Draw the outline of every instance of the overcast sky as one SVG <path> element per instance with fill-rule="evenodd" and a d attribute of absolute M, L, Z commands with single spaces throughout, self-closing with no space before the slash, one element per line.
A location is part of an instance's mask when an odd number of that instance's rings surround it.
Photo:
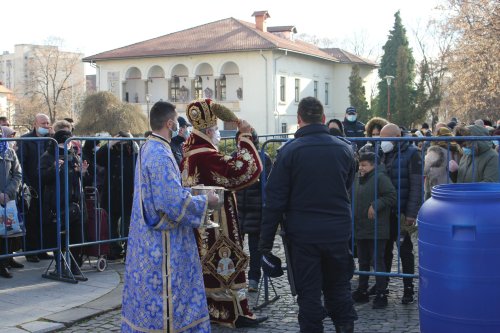
<path fill-rule="evenodd" d="M 379 1 L 367 0 L 317 0 L 313 1 L 257 0 L 249 1 L 227 0 L 204 1 L 198 0 L 143 0 L 139 1 L 123 0 L 88 0 L 84 1 L 64 0 L 8 0 L 1 3 L 3 33 L 0 39 L 0 51 L 13 52 L 15 44 L 41 44 L 51 36 L 63 38 L 67 50 L 82 52 L 87 56 L 196 26 L 231 17 L 254 23 L 253 11 L 267 10 L 271 16 L 267 26 L 295 25 L 299 34 L 303 33 L 337 41 L 339 47 L 346 47 L 346 40 L 352 40 L 355 35 L 363 36 L 369 48 L 383 45 L 394 22 L 394 13 L 399 9 L 410 40 L 414 39 L 412 30 L 425 24 L 431 15 L 436 15 L 435 8 L 440 0 L 383 0 Z M 373 54 L 382 55 L 378 48 Z"/>

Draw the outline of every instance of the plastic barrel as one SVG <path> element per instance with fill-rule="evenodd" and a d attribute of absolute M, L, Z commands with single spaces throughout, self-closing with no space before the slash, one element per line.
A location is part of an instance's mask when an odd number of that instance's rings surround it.
<path fill-rule="evenodd" d="M 467 184 L 450 184 L 435 186 L 432 190 L 432 197 L 424 203 L 418 215 L 419 235 L 419 305 L 420 327 L 422 333 L 496 333 L 500 332 L 500 183 L 469 183 Z"/>

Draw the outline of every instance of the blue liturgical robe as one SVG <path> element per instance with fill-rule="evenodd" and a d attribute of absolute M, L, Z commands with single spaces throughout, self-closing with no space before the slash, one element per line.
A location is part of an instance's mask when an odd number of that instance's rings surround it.
<path fill-rule="evenodd" d="M 122 311 L 122 332 L 210 332 L 210 324 L 201 266 L 193 230 L 204 220 L 207 208 L 207 196 L 192 196 L 189 189 L 182 187 L 178 166 L 167 142 L 153 135 L 142 147 L 136 167 L 134 183 L 134 198 L 127 249 Z"/>

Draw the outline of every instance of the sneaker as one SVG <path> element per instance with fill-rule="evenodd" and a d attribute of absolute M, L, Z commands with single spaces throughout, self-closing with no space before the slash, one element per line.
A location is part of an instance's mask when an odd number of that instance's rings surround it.
<path fill-rule="evenodd" d="M 406 304 L 404 305 L 410 304 L 414 302 L 414 294 L 413 287 L 405 287 L 404 289 L 404 293 L 402 299 L 402 304 Z"/>
<path fill-rule="evenodd" d="M 383 293 L 378 293 L 373 301 L 372 309 L 379 309 L 386 308 L 388 305 L 388 300 L 387 295 L 386 295 Z"/>
<path fill-rule="evenodd" d="M 357 289 L 352 293 L 352 297 L 355 303 L 365 303 L 369 302 L 369 297 L 368 292 Z"/>
<path fill-rule="evenodd" d="M 248 283 L 248 291 L 251 292 L 257 292 L 258 290 L 258 281 L 254 280 L 249 280 Z"/>

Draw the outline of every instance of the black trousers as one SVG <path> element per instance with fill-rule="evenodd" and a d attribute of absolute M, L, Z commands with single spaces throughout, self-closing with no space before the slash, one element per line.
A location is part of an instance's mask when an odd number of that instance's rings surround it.
<path fill-rule="evenodd" d="M 258 250 L 258 245 L 259 241 L 260 233 L 251 233 L 246 236 L 248 236 L 249 258 L 250 256 L 249 266 L 248 279 L 253 280 L 259 282 L 261 277 L 261 256 Z"/>
<path fill-rule="evenodd" d="M 292 242 L 290 246 L 290 254 L 298 299 L 299 310 L 298 319 L 301 332 L 308 333 L 323 332 L 323 319 L 329 316 L 337 326 L 357 320 L 357 315 L 353 305 L 350 282 L 352 278 L 354 269 L 354 261 L 347 241 L 341 243 L 309 244 Z M 322 293 L 324 298 L 324 305 L 321 300 Z"/>
<path fill-rule="evenodd" d="M 402 267 L 402 272 L 406 274 L 415 274 L 415 261 L 413 251 L 413 245 L 410 234 L 406 232 L 402 232 L 400 236 L 397 233 L 397 222 L 398 224 L 397 214 L 391 213 L 390 234 L 390 238 L 387 242 L 385 252 L 385 260 L 386 272 L 390 272 L 392 267 L 394 242 L 395 243 L 398 239 L 399 236 L 400 244 L 400 255 Z M 403 283 L 405 288 L 413 287 L 413 278 L 403 278 Z"/>
<path fill-rule="evenodd" d="M 371 264 L 375 265 L 374 245 L 375 239 L 362 239 L 357 241 L 357 245 L 359 269 L 361 271 L 370 271 Z M 377 239 L 376 265 L 375 270 L 378 272 L 385 272 L 385 267 L 384 256 L 387 240 Z M 376 290 L 379 292 L 383 292 L 387 287 L 387 278 L 384 276 L 375 276 L 376 284 Z M 369 275 L 359 275 L 359 281 L 358 290 L 364 291 L 368 291 L 368 285 Z"/>

